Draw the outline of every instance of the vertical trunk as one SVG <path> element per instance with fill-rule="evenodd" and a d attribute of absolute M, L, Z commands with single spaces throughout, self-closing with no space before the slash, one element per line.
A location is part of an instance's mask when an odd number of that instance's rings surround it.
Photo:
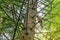
<path fill-rule="evenodd" d="M 36 6 L 37 1 L 35 0 L 29 0 L 29 2 L 28 13 L 25 19 L 25 22 L 24 27 L 22 31 L 20 36 L 21 38 L 21 40 L 34 40 L 35 27 L 35 18 L 37 11 L 36 13 L 36 8 L 37 4 Z"/>

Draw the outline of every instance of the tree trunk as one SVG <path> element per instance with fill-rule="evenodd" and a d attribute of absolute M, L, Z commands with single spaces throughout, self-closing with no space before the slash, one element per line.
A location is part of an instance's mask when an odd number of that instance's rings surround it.
<path fill-rule="evenodd" d="M 37 18 L 35 18 L 37 11 L 36 12 L 37 5 L 37 1 L 35 0 L 29 0 L 29 5 L 28 10 L 28 14 L 26 14 L 24 27 L 22 31 L 20 36 L 21 38 L 21 40 L 34 40 L 35 28 L 35 19 Z"/>

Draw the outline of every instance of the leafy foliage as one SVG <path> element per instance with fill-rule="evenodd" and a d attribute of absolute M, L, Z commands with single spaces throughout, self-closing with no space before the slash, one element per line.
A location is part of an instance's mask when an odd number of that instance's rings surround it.
<path fill-rule="evenodd" d="M 23 6 L 22 5 L 23 5 L 23 0 L 0 0 L 0 32 L 1 34 L 6 33 L 6 32 L 9 33 L 13 38 L 14 30 L 15 30 L 16 24 L 18 28 L 17 29 L 19 30 L 17 31 L 18 33 L 17 34 L 19 34 L 22 31 L 23 23 L 22 23 L 22 20 L 25 14 L 23 13 L 25 11 L 23 10 Z M 19 24 L 17 25 L 17 23 Z M 20 35 L 17 35 L 20 36 Z M 23 15 L 21 16 L 21 15 Z M 22 11 L 23 11 L 23 12 Z M 21 15 L 20 15 L 21 14 Z M 22 16 L 23 16 L 23 17 Z M 19 31 L 19 32 L 18 32 Z"/>
<path fill-rule="evenodd" d="M 47 13 L 44 18 L 44 23 L 43 21 L 44 28 L 46 28 L 48 30 L 50 31 L 46 33 L 48 34 L 46 35 L 48 40 L 59 40 L 60 38 L 59 39 L 60 35 L 60 31 L 59 33 L 60 27 L 60 7 L 59 9 L 60 5 L 60 0 L 54 0 L 48 5 L 52 5 L 49 7 L 50 6 L 46 6 L 45 10 L 46 10 L 48 11 Z M 49 12 L 48 10 L 50 10 Z M 49 35 L 49 39 L 48 37 Z M 49 2 L 50 2 L 50 1 L 49 0 Z"/>
<path fill-rule="evenodd" d="M 15 36 L 16 40 L 18 39 L 19 40 L 20 36 L 20 32 L 22 31 L 23 24 L 22 20 L 24 19 L 26 12 L 26 2 L 25 4 L 24 0 L 0 0 L 0 34 L 3 34 L 4 32 L 8 32 L 13 38 L 14 30 L 16 26 L 17 25 L 17 26 L 18 28 L 17 27 L 18 31 L 17 29 L 16 36 L 17 34 L 16 38 Z M 46 36 L 48 40 L 54 40 L 52 39 L 57 40 L 59 40 L 60 38 L 60 31 L 59 33 L 60 29 L 60 0 L 46 0 L 43 2 L 41 3 L 45 5 L 45 6 L 43 10 L 45 10 L 46 13 L 43 21 L 43 25 L 46 30 L 49 30 L 49 32 L 47 32 L 45 38 Z M 18 20 L 18 26 L 17 23 L 17 22 Z M 24 7 L 25 7 L 25 8 L 24 9 Z"/>

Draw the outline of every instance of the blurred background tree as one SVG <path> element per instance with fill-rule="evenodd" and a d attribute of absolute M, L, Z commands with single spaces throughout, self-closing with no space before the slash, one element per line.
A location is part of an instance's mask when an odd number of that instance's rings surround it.
<path fill-rule="evenodd" d="M 0 40 L 60 40 L 60 31 L 59 33 L 60 29 L 60 7 L 59 9 L 60 5 L 60 0 L 36 0 L 38 1 L 34 0 L 0 0 Z"/>

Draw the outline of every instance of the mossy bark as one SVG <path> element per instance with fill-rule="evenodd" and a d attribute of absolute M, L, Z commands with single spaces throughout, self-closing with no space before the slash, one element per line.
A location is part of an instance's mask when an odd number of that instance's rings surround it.
<path fill-rule="evenodd" d="M 37 5 L 37 1 L 35 0 L 29 0 L 29 1 L 28 14 L 26 18 L 25 17 L 25 22 L 24 27 L 22 31 L 20 36 L 21 38 L 21 40 L 34 40 L 35 28 L 35 22 L 36 16 L 35 18 L 37 11 L 36 12 Z"/>

